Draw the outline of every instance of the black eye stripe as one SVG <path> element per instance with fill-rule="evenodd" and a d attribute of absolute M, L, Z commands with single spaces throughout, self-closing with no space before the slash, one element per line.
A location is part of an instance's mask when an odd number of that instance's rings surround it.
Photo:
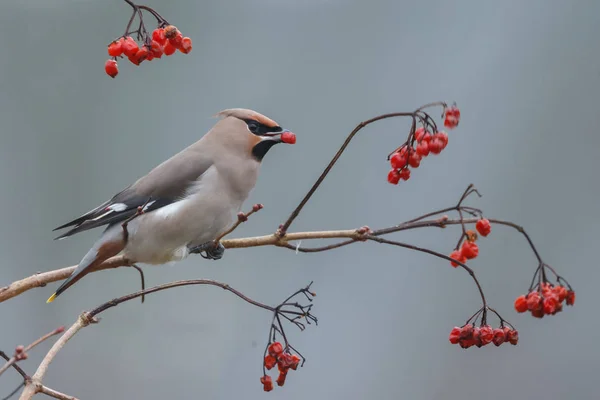
<path fill-rule="evenodd" d="M 248 125 L 248 129 L 253 133 L 257 135 L 264 135 L 268 133 L 272 133 L 281 132 L 282 128 L 278 126 L 273 127 L 269 127 L 255 120 L 248 119 L 250 120 L 244 120 L 247 124 Z"/>

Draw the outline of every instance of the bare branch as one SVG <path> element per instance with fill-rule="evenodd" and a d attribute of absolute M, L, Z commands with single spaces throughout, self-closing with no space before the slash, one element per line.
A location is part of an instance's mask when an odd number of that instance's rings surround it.
<path fill-rule="evenodd" d="M 355 229 L 345 230 L 315 231 L 288 233 L 280 237 L 274 234 L 234 239 L 225 239 L 220 242 L 227 249 L 234 249 L 268 246 L 275 246 L 306 253 L 330 250 L 361 241 L 362 235 Z M 33 288 L 43 287 L 50 283 L 66 279 L 73 273 L 77 266 L 73 266 L 34 275 L 12 283 L 7 286 L 0 288 L 0 303 L 10 299 Z M 397 232 L 427 227 L 434 227 L 443 228 L 449 225 L 468 224 L 476 223 L 479 218 L 451 219 L 446 218 L 426 219 L 419 217 L 397 225 L 372 231 L 372 235 L 381 236 Z M 132 265 L 131 261 L 122 256 L 115 256 L 94 268 L 90 272 L 98 271 Z M 317 240 L 320 239 L 350 239 L 339 243 L 321 247 L 305 247 L 293 246 L 290 242 L 305 240 Z M 542 260 L 531 239 L 523 227 L 511 222 L 498 219 L 489 219 L 491 223 L 511 227 L 524 235 L 537 258 Z M 439 210 L 425 215 L 427 217 L 441 214 L 457 209 L 452 207 Z"/>
<path fill-rule="evenodd" d="M 157 286 L 116 298 L 80 315 L 76 322 L 57 340 L 41 362 L 33 376 L 28 379 L 22 394 L 19 400 L 26 400 L 30 399 L 37 393 L 44 393 L 60 399 L 74 399 L 74 398 L 52 390 L 42 385 L 42 381 L 52 361 L 60 351 L 73 336 L 82 329 L 90 324 L 99 322 L 97 315 L 124 302 L 146 295 L 173 288 L 194 285 L 206 285 L 217 286 L 234 294 L 243 300 L 250 304 L 272 312 L 276 315 L 294 315 L 311 316 L 308 311 L 309 307 L 305 313 L 303 308 L 294 305 L 292 306 L 300 309 L 304 313 L 298 313 L 292 310 L 282 309 L 285 304 L 274 307 L 261 303 L 250 298 L 227 284 L 207 279 L 178 281 Z M 308 291 L 309 287 L 296 292 L 294 295 Z M 299 326 L 302 325 L 295 321 L 289 321 Z"/>
<path fill-rule="evenodd" d="M 42 393 L 54 398 L 62 400 L 78 400 L 78 399 L 72 396 L 67 395 L 52 389 L 42 385 L 38 393 Z"/>
<path fill-rule="evenodd" d="M 3 400 L 8 400 L 18 392 L 26 383 L 26 381 L 24 381 L 20 383 L 12 392 L 2 399 Z"/>
<path fill-rule="evenodd" d="M 25 347 L 17 350 L 21 351 L 15 351 L 15 353 L 7 362 L 4 366 L 0 368 L 0 376 L 9 368 L 13 365 L 20 360 L 27 358 L 27 352 L 46 340 L 53 336 L 63 332 L 65 328 L 62 326 L 46 334 L 36 340 L 32 343 Z M 22 370 L 18 370 L 25 379 L 27 379 L 27 375 L 23 376 L 24 372 Z M 5 357 L 5 353 L 1 352 L 4 359 Z"/>

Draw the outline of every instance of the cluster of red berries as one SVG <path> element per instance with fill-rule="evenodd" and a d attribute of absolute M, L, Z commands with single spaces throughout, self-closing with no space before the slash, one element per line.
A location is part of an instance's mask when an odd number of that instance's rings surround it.
<path fill-rule="evenodd" d="M 178 29 L 173 25 L 169 25 L 164 28 L 160 27 L 154 30 L 151 37 L 146 38 L 144 44 L 140 47 L 136 41 L 130 36 L 121 37 L 108 45 L 108 54 L 113 58 L 106 61 L 105 66 L 105 71 L 110 77 L 115 78 L 118 74 L 117 57 L 127 57 L 133 64 L 138 65 L 144 61 L 150 61 L 155 58 L 160 59 L 163 55 L 168 56 L 172 55 L 178 50 L 187 55 L 192 49 L 192 40 L 188 37 L 184 37 Z"/>
<path fill-rule="evenodd" d="M 467 260 L 476 258 L 479 253 L 479 248 L 476 243 L 477 235 L 474 231 L 466 231 L 466 240 L 462 244 L 461 248 L 453 251 L 449 256 L 451 258 L 464 264 Z M 480 235 L 485 237 L 489 235 L 491 231 L 491 225 L 488 219 L 482 218 L 476 222 L 476 230 Z M 451 265 L 456 268 L 459 264 L 451 260 Z"/>
<path fill-rule="evenodd" d="M 286 379 L 289 369 L 296 370 L 301 360 L 299 356 L 295 354 L 292 354 L 288 351 L 284 351 L 283 345 L 279 342 L 274 342 L 268 346 L 268 353 L 265 357 L 264 361 L 264 365 L 267 370 L 270 370 L 277 365 L 279 372 L 276 382 L 278 386 L 283 386 Z M 260 381 L 263 385 L 263 390 L 267 392 L 273 390 L 273 383 L 271 377 L 266 374 L 260 378 Z"/>
<path fill-rule="evenodd" d="M 508 327 L 504 326 L 494 329 L 488 325 L 483 325 L 480 327 L 473 326 L 472 324 L 467 324 L 461 327 L 454 327 L 451 331 L 449 338 L 450 343 L 455 344 L 459 344 L 462 348 L 466 349 L 473 346 L 481 347 L 491 343 L 497 346 L 507 342 L 515 346 L 518 342 L 518 331 Z"/>
<path fill-rule="evenodd" d="M 442 131 L 433 134 L 429 132 L 423 127 L 419 127 L 415 132 L 414 137 L 416 146 L 410 146 L 406 144 L 394 153 L 390 159 L 390 163 L 392 168 L 388 174 L 388 182 L 392 184 L 398 184 L 401 179 L 407 181 L 410 177 L 410 171 L 409 166 L 413 168 L 418 168 L 422 160 L 430 154 L 439 154 L 448 145 L 448 134 Z"/>
<path fill-rule="evenodd" d="M 518 313 L 523 313 L 530 310 L 532 317 L 541 318 L 545 315 L 554 315 L 562 310 L 563 306 L 562 303 L 565 301 L 566 305 L 573 306 L 575 302 L 575 292 L 560 285 L 555 286 L 549 283 L 540 283 L 541 290 L 537 291 L 531 291 L 526 295 L 522 295 L 516 298 L 514 305 L 515 309 Z"/>
<path fill-rule="evenodd" d="M 460 110 L 454 105 L 449 107 L 448 106 L 445 110 L 444 115 L 444 126 L 450 129 L 452 129 L 459 125 L 460 117 Z"/>

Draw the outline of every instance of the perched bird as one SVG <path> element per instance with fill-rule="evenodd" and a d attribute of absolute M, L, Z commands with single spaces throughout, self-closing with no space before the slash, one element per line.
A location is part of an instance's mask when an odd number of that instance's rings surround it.
<path fill-rule="evenodd" d="M 107 259 L 120 253 L 132 262 L 159 264 L 182 260 L 192 253 L 206 252 L 209 258 L 220 259 L 225 248 L 212 245 L 213 241 L 233 224 L 238 213 L 256 183 L 262 159 L 273 145 L 280 143 L 295 144 L 295 135 L 264 115 L 248 109 L 235 108 L 222 111 L 216 115 L 222 118 L 198 141 L 156 167 L 147 174 L 99 206 L 72 221 L 54 229 L 72 228 L 55 239 L 62 239 L 99 226 L 108 225 L 101 236 L 83 258 L 71 276 L 65 280 L 47 302 L 51 302 L 93 268 Z"/>

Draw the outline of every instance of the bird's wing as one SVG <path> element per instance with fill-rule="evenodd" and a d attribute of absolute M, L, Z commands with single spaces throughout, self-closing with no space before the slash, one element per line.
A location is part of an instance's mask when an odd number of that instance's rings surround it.
<path fill-rule="evenodd" d="M 185 196 L 188 189 L 200 179 L 202 175 L 212 164 L 210 155 L 201 153 L 196 150 L 188 148 L 156 167 L 151 172 L 94 209 L 75 219 L 54 229 L 54 231 L 66 228 L 73 227 L 68 231 L 55 239 L 62 239 L 84 231 L 105 225 L 121 222 L 134 215 L 139 207 L 144 207 L 143 212 L 150 212 L 180 200 Z"/>

